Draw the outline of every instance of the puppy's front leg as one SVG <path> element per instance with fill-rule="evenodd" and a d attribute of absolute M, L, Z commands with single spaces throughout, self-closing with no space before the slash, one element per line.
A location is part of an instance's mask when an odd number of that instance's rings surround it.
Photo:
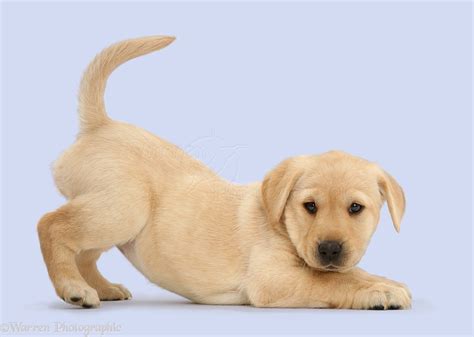
<path fill-rule="evenodd" d="M 265 257 L 261 254 L 250 263 L 246 289 L 251 304 L 258 307 L 293 307 L 367 309 L 381 310 L 386 309 L 408 309 L 411 305 L 411 296 L 405 285 L 376 276 L 371 275 L 357 268 L 343 273 L 318 271 L 303 264 L 299 258 L 290 253 L 280 252 L 275 255 Z"/>

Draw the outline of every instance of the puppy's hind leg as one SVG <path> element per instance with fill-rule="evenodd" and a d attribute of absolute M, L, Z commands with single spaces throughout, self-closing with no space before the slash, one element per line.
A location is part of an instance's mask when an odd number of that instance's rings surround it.
<path fill-rule="evenodd" d="M 72 200 L 57 210 L 43 216 L 38 225 L 38 230 L 41 248 L 48 272 L 58 296 L 69 303 L 86 307 L 98 307 L 100 303 L 98 291 L 89 285 L 81 273 L 76 260 L 77 255 L 84 251 L 93 250 L 105 251 L 115 245 L 119 245 L 133 239 L 145 225 L 150 211 L 147 193 L 129 188 L 124 195 L 124 191 L 103 191 L 99 193 L 82 195 Z M 98 276 L 98 271 L 93 278 Z M 86 278 L 91 279 L 89 274 Z"/>
<path fill-rule="evenodd" d="M 126 300 L 131 299 L 132 295 L 123 285 L 111 283 L 103 277 L 97 268 L 97 261 L 102 253 L 102 250 L 88 250 L 78 254 L 76 257 L 77 266 L 82 276 L 87 283 L 96 290 L 101 301 L 109 301 Z"/>

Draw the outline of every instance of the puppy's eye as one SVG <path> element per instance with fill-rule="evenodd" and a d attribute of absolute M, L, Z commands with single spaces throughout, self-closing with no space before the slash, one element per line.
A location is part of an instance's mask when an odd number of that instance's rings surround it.
<path fill-rule="evenodd" d="M 306 202 L 303 204 L 308 213 L 313 214 L 315 214 L 317 211 L 317 207 L 315 203 L 316 202 Z"/>
<path fill-rule="evenodd" d="M 357 203 L 352 203 L 348 210 L 350 214 L 357 214 L 361 212 L 363 210 L 364 206 Z"/>

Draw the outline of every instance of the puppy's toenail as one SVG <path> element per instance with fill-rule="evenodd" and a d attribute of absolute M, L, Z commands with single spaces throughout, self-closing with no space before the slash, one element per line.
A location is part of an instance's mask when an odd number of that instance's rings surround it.
<path fill-rule="evenodd" d="M 90 304 L 83 304 L 82 307 L 85 308 L 91 308 L 94 307 Z"/>
<path fill-rule="evenodd" d="M 398 310 L 402 307 L 399 305 L 390 305 L 388 308 L 388 310 Z"/>
<path fill-rule="evenodd" d="M 79 297 L 72 297 L 69 299 L 73 302 L 77 302 L 80 301 L 81 298 Z"/>
<path fill-rule="evenodd" d="M 384 310 L 384 306 L 382 305 L 376 305 L 370 308 L 368 309 L 371 310 Z"/>

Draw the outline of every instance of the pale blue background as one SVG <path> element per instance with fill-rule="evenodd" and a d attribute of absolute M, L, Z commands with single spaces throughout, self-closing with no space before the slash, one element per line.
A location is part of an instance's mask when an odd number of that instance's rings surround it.
<path fill-rule="evenodd" d="M 3 3 L 2 24 L 2 162 L 2 322 L 21 321 L 32 325 L 60 321 L 83 324 L 113 322 L 122 325 L 122 333 L 325 333 L 368 334 L 471 333 L 472 295 L 471 148 L 471 3 L 420 3 L 330 2 L 307 3 L 176 3 L 43 4 Z M 131 62 L 116 71 L 110 79 L 106 99 L 110 116 L 141 126 L 185 148 L 230 179 L 244 183 L 261 179 L 268 170 L 288 156 L 342 149 L 377 162 L 396 177 L 404 188 L 409 203 L 400 236 L 395 233 L 385 208 L 379 228 L 361 265 L 367 270 L 406 282 L 415 296 L 412 311 L 375 312 L 314 310 L 262 310 L 245 307 L 218 307 L 193 305 L 148 283 L 115 249 L 103 256 L 100 268 L 110 280 L 125 284 L 135 296 L 132 302 L 107 303 L 99 310 L 74 310 L 56 298 L 41 257 L 35 226 L 40 216 L 64 203 L 54 186 L 48 166 L 74 140 L 77 129 L 76 95 L 80 74 L 97 51 L 117 40 L 151 34 L 174 34 L 177 42 L 161 52 Z"/>

